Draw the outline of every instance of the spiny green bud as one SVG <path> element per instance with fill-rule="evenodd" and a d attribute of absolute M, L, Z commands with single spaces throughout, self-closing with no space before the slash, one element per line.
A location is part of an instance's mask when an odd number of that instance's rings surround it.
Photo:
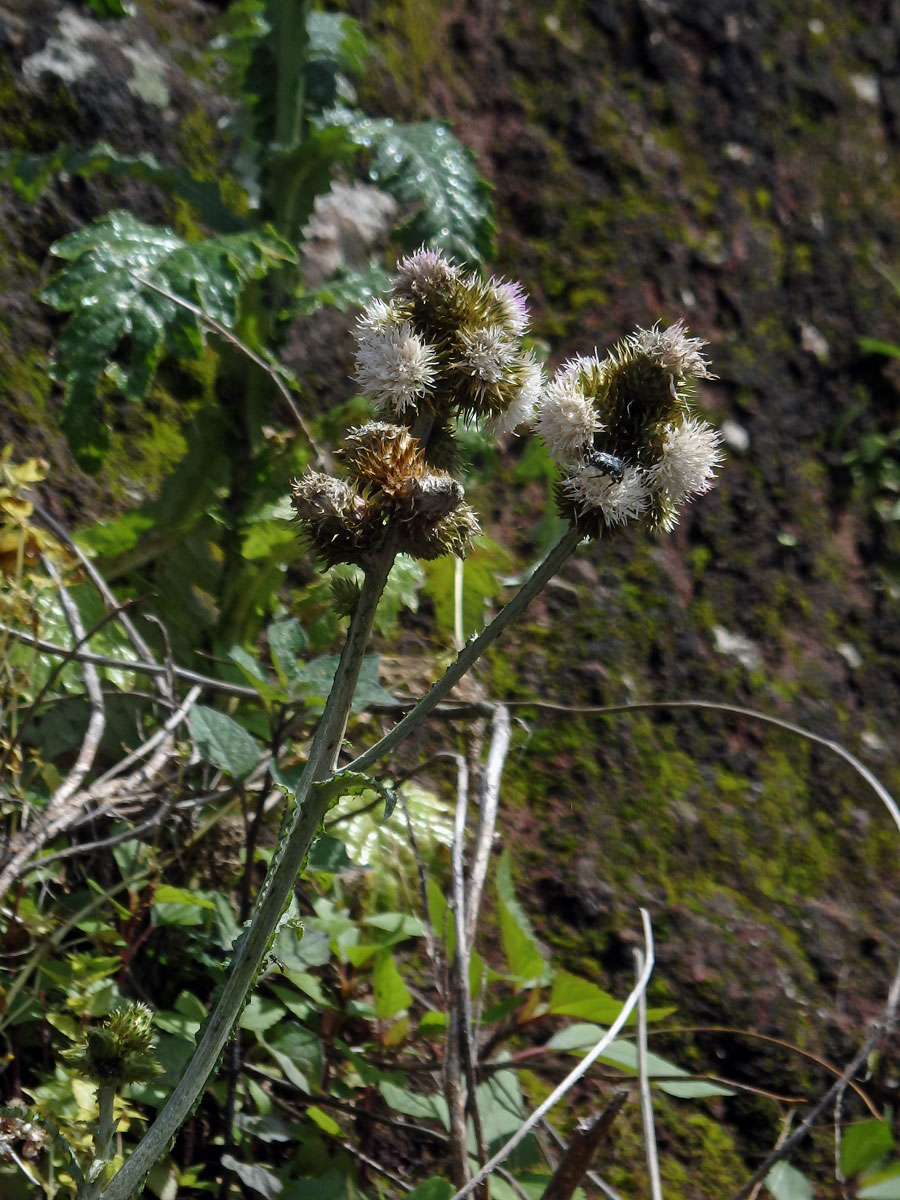
<path fill-rule="evenodd" d="M 62 1052 L 62 1056 L 78 1073 L 102 1086 L 111 1086 L 118 1090 L 129 1084 L 147 1081 L 161 1072 L 155 1056 L 155 1042 L 153 1034 L 153 1015 L 149 1007 L 139 1001 L 116 1011 L 99 1025 L 88 1029 L 83 1043 Z"/>

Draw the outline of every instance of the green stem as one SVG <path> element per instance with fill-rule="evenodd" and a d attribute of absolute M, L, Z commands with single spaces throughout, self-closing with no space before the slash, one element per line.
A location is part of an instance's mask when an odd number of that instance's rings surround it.
<path fill-rule="evenodd" d="M 184 1075 L 133 1153 L 103 1191 L 101 1200 L 126 1200 L 137 1192 L 150 1169 L 160 1159 L 197 1102 L 243 1008 L 312 841 L 331 801 L 328 796 L 314 790 L 313 784 L 333 774 L 376 609 L 394 559 L 396 546 L 390 540 L 367 572 L 326 706 L 296 793 L 296 810 L 282 847 L 259 896 L 253 916 L 235 955 L 227 981 Z"/>
<path fill-rule="evenodd" d="M 252 920 L 237 951 L 227 981 L 186 1072 L 138 1146 L 101 1195 L 100 1200 L 127 1200 L 136 1193 L 150 1169 L 161 1157 L 196 1104 L 242 1010 L 301 867 L 330 802 L 328 794 L 312 785 L 333 775 L 377 605 L 393 561 L 396 546 L 390 541 L 367 572 L 327 704 L 296 792 L 296 809 L 290 828 L 261 891 Z M 466 645 L 450 668 L 395 729 L 352 764 L 354 771 L 372 764 L 403 740 L 455 685 L 493 641 L 521 614 L 576 548 L 583 536 L 577 529 L 570 528 L 516 594 L 484 631 Z"/>
<path fill-rule="evenodd" d="M 584 535 L 572 526 L 551 550 L 508 604 L 503 607 L 494 619 L 482 632 L 467 643 L 445 673 L 430 690 L 389 733 L 345 768 L 349 772 L 363 772 L 402 742 L 447 695 L 493 642 L 519 616 L 576 549 Z"/>
<path fill-rule="evenodd" d="M 99 1116 L 95 1144 L 94 1169 L 98 1172 L 84 1194 L 84 1200 L 93 1200 L 98 1194 L 103 1181 L 104 1168 L 112 1158 L 114 1131 L 114 1112 L 115 1086 L 111 1084 L 100 1085 L 98 1092 Z"/>

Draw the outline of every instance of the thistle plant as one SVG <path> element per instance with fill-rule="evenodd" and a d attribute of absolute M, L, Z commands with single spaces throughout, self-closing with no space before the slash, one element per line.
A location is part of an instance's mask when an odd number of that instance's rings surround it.
<path fill-rule="evenodd" d="M 520 284 L 470 275 L 437 251 L 423 248 L 400 262 L 387 298 L 371 301 L 356 325 L 356 380 L 371 399 L 376 419 L 349 432 L 342 450 L 343 475 L 308 472 L 293 484 L 292 501 L 301 533 L 326 566 L 352 562 L 364 571 L 339 665 L 301 777 L 290 797 L 279 841 L 251 920 L 238 944 L 228 977 L 183 1077 L 136 1150 L 103 1191 L 101 1200 L 124 1200 L 133 1194 L 195 1105 L 242 1010 L 311 845 L 333 800 L 417 727 L 496 638 L 523 610 L 585 538 L 597 538 L 630 522 L 655 530 L 671 530 L 682 504 L 710 488 L 721 457 L 717 432 L 691 411 L 692 385 L 710 375 L 700 340 L 689 338 L 681 325 L 637 331 L 605 357 L 578 358 L 565 365 L 545 389 L 541 367 L 522 342 L 529 323 L 525 296 Z M 557 497 L 570 526 L 518 591 L 401 722 L 341 772 L 337 759 L 378 602 L 395 556 L 401 550 L 425 559 L 448 553 L 463 555 L 478 530 L 477 516 L 465 501 L 456 436 L 461 421 L 498 435 L 521 426 L 537 411 L 537 429 L 565 472 Z"/>

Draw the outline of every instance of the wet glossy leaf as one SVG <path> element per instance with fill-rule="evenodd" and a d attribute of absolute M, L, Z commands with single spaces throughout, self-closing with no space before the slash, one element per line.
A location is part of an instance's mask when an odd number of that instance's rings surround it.
<path fill-rule="evenodd" d="M 257 232 L 220 236 L 189 244 L 168 228 L 148 225 L 127 212 L 116 211 L 54 244 L 50 252 L 70 263 L 43 289 L 42 299 L 57 309 L 71 314 L 58 341 L 56 372 L 67 394 L 61 422 L 74 453 L 85 468 L 97 468 L 108 445 L 109 435 L 97 411 L 97 388 L 102 374 L 111 374 L 116 386 L 131 399 L 142 399 L 162 357 L 169 353 L 189 358 L 201 355 L 204 343 L 203 325 L 196 315 L 169 297 L 179 297 L 226 327 L 234 326 L 244 285 L 293 255 L 291 249 L 277 239 Z"/>

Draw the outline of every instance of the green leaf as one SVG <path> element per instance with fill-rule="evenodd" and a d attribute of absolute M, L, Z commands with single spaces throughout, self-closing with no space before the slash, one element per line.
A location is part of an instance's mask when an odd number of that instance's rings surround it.
<path fill-rule="evenodd" d="M 548 1013 L 555 1015 L 577 1017 L 587 1021 L 610 1024 L 618 1017 L 623 1004 L 592 983 L 560 970 L 554 979 L 549 1002 Z"/>
<path fill-rule="evenodd" d="M 196 705 L 191 710 L 189 720 L 190 728 L 202 756 L 207 760 L 237 779 L 244 779 L 259 764 L 261 753 L 255 739 L 240 725 L 226 714 L 206 706 Z"/>
<path fill-rule="evenodd" d="M 547 980 L 548 966 L 539 948 L 529 920 L 519 904 L 514 892 L 511 874 L 511 861 L 508 852 L 504 850 L 497 871 L 496 881 L 499 909 L 501 939 L 509 970 L 513 978 L 524 985 L 531 985 Z"/>
<path fill-rule="evenodd" d="M 454 1186 L 442 1177 L 432 1177 L 417 1186 L 407 1194 L 405 1200 L 448 1200 L 455 1192 Z"/>
<path fill-rule="evenodd" d="M 730 1089 L 715 1083 L 691 1079 L 687 1071 L 653 1053 L 647 1053 L 647 1074 L 661 1091 L 678 1098 L 703 1098 L 715 1096 L 729 1096 L 734 1094 Z M 591 1024 L 576 1023 L 554 1034 L 546 1044 L 546 1049 L 559 1051 L 592 1049 L 606 1032 L 603 1027 Z M 633 1075 L 638 1073 L 637 1047 L 633 1043 L 617 1039 L 610 1044 L 601 1056 L 600 1061 L 610 1063 Z"/>
<path fill-rule="evenodd" d="M 313 1091 L 309 1076 L 314 1080 L 314 1087 L 317 1088 L 322 1066 L 321 1048 L 317 1037 L 313 1032 L 294 1022 L 286 1022 L 276 1027 L 270 1038 L 259 1037 L 260 1042 L 273 1056 L 287 1079 L 306 1093 Z"/>
<path fill-rule="evenodd" d="M 463 562 L 463 636 L 468 637 L 481 631 L 485 624 L 486 602 L 501 593 L 502 587 L 497 574 L 509 568 L 512 560 L 508 552 L 490 539 L 482 535 Z M 455 558 L 448 556 L 425 564 L 426 582 L 424 588 L 425 593 L 432 597 L 437 622 L 440 628 L 451 634 L 455 630 L 454 590 Z"/>
<path fill-rule="evenodd" d="M 374 260 L 361 270 L 345 264 L 333 275 L 313 291 L 301 295 L 298 304 L 299 311 L 304 314 L 312 313 L 325 306 L 334 307 L 341 311 L 364 307 L 390 288 L 391 275 L 378 260 Z"/>
<path fill-rule="evenodd" d="M 778 1162 L 771 1169 L 765 1179 L 765 1187 L 776 1200 L 813 1200 L 814 1193 L 813 1188 L 808 1178 L 787 1162 Z"/>
<path fill-rule="evenodd" d="M 292 696 L 325 701 L 329 695 L 340 658 L 340 655 L 326 655 L 315 659 L 298 670 L 292 685 Z M 367 655 L 363 660 L 357 685 L 352 704 L 352 712 L 361 712 L 376 704 L 396 704 L 394 697 L 383 688 L 379 681 L 380 655 Z"/>
<path fill-rule="evenodd" d="M 393 1111 L 406 1115 L 439 1121 L 446 1130 L 450 1129 L 449 1112 L 446 1101 L 440 1093 L 425 1095 L 413 1092 L 386 1079 L 381 1079 L 378 1084 L 379 1091 L 387 1104 Z"/>
<path fill-rule="evenodd" d="M 381 1020 L 387 1020 L 408 1009 L 413 997 L 402 980 L 391 953 L 383 951 L 377 957 L 373 974 L 373 985 L 376 1016 Z"/>
<path fill-rule="evenodd" d="M 242 1012 L 239 1023 L 240 1028 L 251 1032 L 262 1033 L 285 1019 L 285 1008 L 283 1004 L 266 996 L 255 994 L 251 998 Z"/>
<path fill-rule="evenodd" d="M 297 618 L 289 617 L 272 623 L 268 626 L 267 634 L 272 660 L 280 679 L 286 684 L 294 682 L 298 677 L 300 670 L 298 659 L 300 655 L 308 646 L 309 640 Z"/>
<path fill-rule="evenodd" d="M 857 339 L 858 346 L 865 351 L 879 354 L 891 357 L 900 357 L 900 344 L 867 337 L 861 337 Z"/>
<path fill-rule="evenodd" d="M 262 1195 L 267 1200 L 275 1200 L 283 1192 L 283 1184 L 272 1172 L 261 1166 L 242 1163 L 235 1159 L 233 1155 L 227 1153 L 222 1155 L 221 1160 L 222 1166 L 234 1173 L 245 1186 Z"/>
<path fill-rule="evenodd" d="M 842 1130 L 841 1143 L 841 1167 L 845 1177 L 850 1178 L 864 1170 L 874 1166 L 894 1148 L 894 1139 L 889 1122 L 882 1120 L 870 1120 L 847 1126 Z"/>
<path fill-rule="evenodd" d="M 322 874 L 337 874 L 350 870 L 369 870 L 370 868 L 359 866 L 351 861 L 345 844 L 337 839 L 323 834 L 318 837 L 311 847 L 307 865 L 308 872 Z"/>
<path fill-rule="evenodd" d="M 416 205 L 413 215 L 397 231 L 410 251 L 423 244 L 440 248 L 460 261 L 475 263 L 492 255 L 494 229 L 489 185 L 478 175 L 473 155 L 459 143 L 447 126 L 436 122 L 397 124 L 390 119 L 351 119 L 347 126 L 350 137 L 360 146 L 370 150 L 369 177 L 373 182 L 393 196 L 404 206 Z"/>
<path fill-rule="evenodd" d="M 880 1171 L 867 1174 L 863 1186 L 855 1193 L 859 1200 L 900 1200 L 900 1163 L 895 1163 Z"/>
<path fill-rule="evenodd" d="M 9 183 L 19 195 L 29 203 L 34 203 L 54 179 L 61 177 L 90 179 L 102 173 L 114 179 L 129 178 L 151 183 L 188 201 L 197 211 L 205 225 L 219 233 L 232 233 L 246 230 L 247 224 L 222 202 L 219 184 L 196 179 L 183 165 L 163 166 L 151 154 L 145 153 L 135 156 L 121 153 L 108 143 L 101 142 L 85 150 L 63 145 L 48 154 L 34 154 L 19 150 L 6 151 L 0 154 L 0 181 Z M 122 15 L 125 11 L 119 0 L 89 0 L 92 5 L 105 5 Z"/>
<path fill-rule="evenodd" d="M 58 340 L 56 373 L 65 386 L 66 398 L 61 421 L 73 451 L 84 467 L 96 470 L 109 444 L 109 434 L 97 411 L 97 384 L 112 362 L 114 382 L 131 399 L 142 399 L 162 357 L 167 353 L 193 359 L 204 353 L 203 321 L 169 296 L 178 296 L 229 329 L 237 322 L 240 296 L 244 286 L 294 254 L 281 240 L 254 232 L 213 237 L 190 245 L 168 228 L 144 224 L 128 212 L 116 211 L 54 244 L 50 252 L 70 263 L 43 288 L 42 299 L 60 311 L 71 314 Z"/>

